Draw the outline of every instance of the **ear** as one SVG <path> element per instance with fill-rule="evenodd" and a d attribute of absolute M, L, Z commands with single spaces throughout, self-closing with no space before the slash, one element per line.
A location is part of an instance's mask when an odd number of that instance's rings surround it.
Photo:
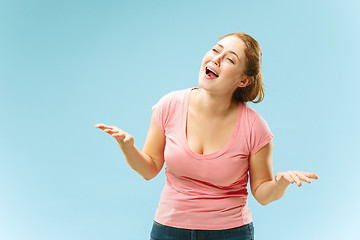
<path fill-rule="evenodd" d="M 238 83 L 238 87 L 245 87 L 249 85 L 254 79 L 254 77 L 253 76 L 249 76 L 243 75 L 241 79 Z"/>

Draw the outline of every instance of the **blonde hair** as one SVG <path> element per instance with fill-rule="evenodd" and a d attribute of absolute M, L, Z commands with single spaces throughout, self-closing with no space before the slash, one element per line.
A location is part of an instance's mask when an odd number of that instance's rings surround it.
<path fill-rule="evenodd" d="M 240 39 L 244 42 L 245 46 L 244 52 L 246 57 L 245 74 L 253 79 L 251 83 L 245 87 L 238 87 L 235 91 L 232 97 L 233 100 L 244 103 L 250 101 L 254 103 L 260 103 L 264 98 L 264 90 L 262 81 L 261 60 L 262 53 L 260 47 L 258 43 L 255 39 L 248 35 L 242 32 L 238 32 L 236 33 L 231 33 L 224 36 L 220 38 L 220 40 L 227 37 L 232 36 L 236 37 Z M 258 99 L 254 101 L 257 97 Z"/>

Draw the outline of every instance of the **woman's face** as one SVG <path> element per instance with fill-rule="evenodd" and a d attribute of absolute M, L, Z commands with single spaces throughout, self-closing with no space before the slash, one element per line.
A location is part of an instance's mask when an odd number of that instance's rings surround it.
<path fill-rule="evenodd" d="M 219 41 L 210 51 L 208 51 L 205 55 L 202 62 L 199 75 L 199 86 L 204 89 L 213 92 L 228 94 L 232 94 L 239 87 L 244 87 L 244 79 L 246 79 L 246 75 L 244 73 L 245 61 L 246 57 L 244 53 L 244 48 L 245 46 L 242 40 L 236 37 L 229 36 Z"/>

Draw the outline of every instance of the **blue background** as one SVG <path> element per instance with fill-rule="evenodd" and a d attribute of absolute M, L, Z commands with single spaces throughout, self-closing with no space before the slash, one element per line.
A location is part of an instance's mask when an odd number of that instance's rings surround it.
<path fill-rule="evenodd" d="M 217 41 L 219 37 L 228 33 L 240 31 L 248 33 L 259 42 L 263 52 L 263 70 L 266 99 L 258 104 L 250 104 L 267 122 L 274 135 L 274 173 L 289 170 L 314 171 L 320 178 L 300 187 L 290 185 L 283 198 L 263 207 L 249 194 L 249 206 L 253 213 L 256 239 L 308 239 L 360 239 L 359 228 L 360 199 L 358 173 L 360 162 L 359 146 L 360 120 L 358 91 L 360 84 L 358 75 L 360 46 L 359 17 L 360 4 L 357 0 L 332 1 L 94 1 L 0 0 L 0 9 L 0 240 L 121 239 L 139 240 L 148 239 L 161 191 L 165 180 L 163 171 L 154 179 L 147 182 L 127 165 L 115 139 L 93 126 L 99 122 L 120 127 L 134 136 L 136 146 L 142 150 L 151 117 L 151 106 L 168 92 L 196 86 L 202 57 Z"/>

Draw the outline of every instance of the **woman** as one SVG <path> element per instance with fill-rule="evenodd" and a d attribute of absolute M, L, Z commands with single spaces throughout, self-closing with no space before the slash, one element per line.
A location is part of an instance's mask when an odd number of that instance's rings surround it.
<path fill-rule="evenodd" d="M 155 216 L 150 239 L 158 240 L 167 239 L 254 239 L 254 232 L 251 214 L 247 202 L 247 182 L 249 173 L 251 191 L 256 200 L 263 206 L 281 198 L 289 185 L 295 182 L 300 188 L 302 180 L 309 183 L 311 178 L 317 179 L 317 174 L 298 171 L 279 172 L 273 178 L 272 158 L 273 136 L 265 120 L 245 103 L 249 101 L 256 103 L 262 101 L 264 94 L 261 70 L 261 50 L 256 40 L 244 33 L 233 33 L 225 36 L 204 56 L 201 66 L 198 81 L 200 87 L 171 92 L 163 97 L 152 108 L 153 114 L 143 151 L 138 150 L 134 145 L 134 139 L 130 134 L 114 126 L 99 124 L 95 125 L 116 139 L 129 165 L 147 180 L 154 178 L 161 170 L 166 160 L 166 181 Z"/>

